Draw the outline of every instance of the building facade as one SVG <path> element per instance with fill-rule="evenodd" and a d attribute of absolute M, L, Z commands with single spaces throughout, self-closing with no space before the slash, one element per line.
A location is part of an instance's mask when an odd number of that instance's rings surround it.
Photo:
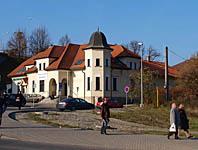
<path fill-rule="evenodd" d="M 88 44 L 69 44 L 65 46 L 52 46 L 44 51 L 37 54 L 24 62 L 15 69 L 8 75 L 12 80 L 12 93 L 16 93 L 20 91 L 27 94 L 40 94 L 45 97 L 54 96 L 58 96 L 67 97 L 69 96 L 82 98 L 92 103 L 96 103 L 99 97 L 110 97 L 116 99 L 122 99 L 125 97 L 124 88 L 125 86 L 130 84 L 130 74 L 134 72 L 134 70 L 139 70 L 140 66 L 140 57 L 121 45 L 114 45 L 108 44 L 105 36 L 102 32 L 98 31 L 92 34 Z"/>

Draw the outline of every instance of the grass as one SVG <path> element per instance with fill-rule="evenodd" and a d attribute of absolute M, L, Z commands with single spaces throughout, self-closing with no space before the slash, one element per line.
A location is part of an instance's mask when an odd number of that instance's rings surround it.
<path fill-rule="evenodd" d="M 136 107 L 132 106 L 127 107 L 129 108 L 124 108 L 124 111 L 112 111 L 111 116 L 113 118 L 119 119 L 124 121 L 133 122 L 146 125 L 153 126 L 153 127 L 168 128 L 169 126 L 169 109 L 170 108 L 166 107 L 155 108 L 151 106 L 146 106 L 143 108 Z M 190 113 L 187 113 L 191 115 L 189 116 L 190 122 L 190 129 L 194 131 L 198 131 L 198 119 L 194 114 Z"/>
<path fill-rule="evenodd" d="M 116 118 L 122 120 L 130 122 L 133 122 L 146 125 L 152 126 L 156 126 L 164 128 L 166 128 L 168 127 L 169 119 L 169 113 L 167 108 L 163 107 L 164 108 L 159 108 L 157 109 L 152 107 L 146 106 L 144 108 L 134 107 L 130 107 L 130 105 L 127 109 L 126 107 L 125 110 L 121 112 L 112 112 L 111 115 L 112 118 Z"/>
<path fill-rule="evenodd" d="M 55 127 L 59 127 L 62 126 L 60 127 L 71 128 L 79 128 L 77 126 L 73 126 L 65 124 L 62 124 L 55 122 L 54 121 L 41 118 L 41 115 L 39 114 L 32 113 L 28 113 L 28 119 L 33 120 L 39 123 Z"/>

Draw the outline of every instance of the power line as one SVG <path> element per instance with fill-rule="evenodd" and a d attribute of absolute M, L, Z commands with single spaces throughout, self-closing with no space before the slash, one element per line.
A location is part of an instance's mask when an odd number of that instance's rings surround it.
<path fill-rule="evenodd" d="M 179 55 L 173 51 L 169 49 L 169 53 L 170 52 L 176 56 L 184 60 L 188 60 L 187 59 Z"/>

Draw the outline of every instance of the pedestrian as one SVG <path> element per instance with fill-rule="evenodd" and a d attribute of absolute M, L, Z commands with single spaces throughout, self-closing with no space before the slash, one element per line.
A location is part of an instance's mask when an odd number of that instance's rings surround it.
<path fill-rule="evenodd" d="M 174 133 L 175 135 L 175 139 L 179 139 L 178 132 L 178 128 L 180 120 L 180 118 L 179 113 L 177 108 L 176 103 L 172 103 L 171 105 L 170 116 L 170 126 L 168 134 L 168 139 L 170 139 L 170 135 L 171 137 Z"/>
<path fill-rule="evenodd" d="M 107 134 L 106 130 L 108 126 L 110 115 L 110 110 L 108 104 L 108 99 L 106 96 L 103 100 L 102 104 L 101 105 L 101 113 L 102 121 L 101 134 Z"/>
<path fill-rule="evenodd" d="M 18 108 L 18 110 L 21 110 L 22 100 L 22 93 L 20 91 L 16 96 L 16 101 Z"/>
<path fill-rule="evenodd" d="M 194 137 L 190 134 L 188 128 L 189 130 L 189 121 L 187 117 L 186 112 L 184 108 L 184 106 L 185 105 L 181 104 L 180 103 L 179 107 L 178 111 L 179 109 L 180 120 L 179 129 L 184 131 L 185 134 L 187 138 L 191 138 Z"/>
<path fill-rule="evenodd" d="M 2 120 L 2 116 L 5 111 L 7 107 L 6 102 L 6 98 L 1 92 L 0 94 L 0 125 L 1 127 Z"/>

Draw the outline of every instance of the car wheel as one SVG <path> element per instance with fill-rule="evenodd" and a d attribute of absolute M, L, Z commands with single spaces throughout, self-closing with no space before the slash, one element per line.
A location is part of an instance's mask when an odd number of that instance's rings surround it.
<path fill-rule="evenodd" d="M 59 109 L 59 111 L 63 112 L 65 110 L 63 109 Z"/>
<path fill-rule="evenodd" d="M 75 107 L 70 107 L 72 108 L 69 110 L 74 111 L 77 109 Z"/>

